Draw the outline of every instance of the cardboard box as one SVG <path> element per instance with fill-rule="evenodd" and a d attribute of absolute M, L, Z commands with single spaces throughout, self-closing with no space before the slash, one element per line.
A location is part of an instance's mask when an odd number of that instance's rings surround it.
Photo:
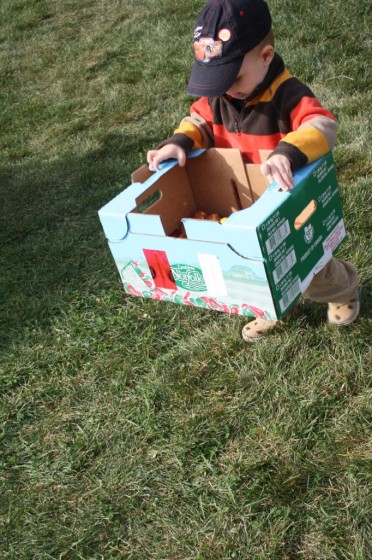
<path fill-rule="evenodd" d="M 144 165 L 132 175 L 133 183 L 99 211 L 99 216 L 126 292 L 132 295 L 243 315 L 278 319 L 284 316 L 307 287 L 315 275 L 327 262 L 346 236 L 333 157 L 331 153 L 295 173 L 295 188 L 290 192 L 281 192 L 275 182 L 269 185 L 259 170 L 258 165 L 244 163 L 239 151 L 234 149 L 211 149 L 206 152 L 194 152 L 189 156 L 185 167 L 181 168 L 175 160 L 163 163 L 159 172 L 152 173 Z M 192 218 L 195 212 L 201 210 L 228 218 L 223 223 Z M 186 237 L 177 237 L 181 226 Z"/>

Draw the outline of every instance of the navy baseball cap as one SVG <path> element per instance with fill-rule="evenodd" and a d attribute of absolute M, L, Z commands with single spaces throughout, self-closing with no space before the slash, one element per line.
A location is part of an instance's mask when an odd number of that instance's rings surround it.
<path fill-rule="evenodd" d="M 261 42 L 270 31 L 272 22 L 270 13 L 267 4 L 264 0 L 209 0 L 200 13 L 197 20 L 194 32 L 194 63 L 187 89 L 189 94 L 197 96 L 214 96 L 223 94 L 228 90 L 235 80 L 239 72 L 244 56 Z"/>

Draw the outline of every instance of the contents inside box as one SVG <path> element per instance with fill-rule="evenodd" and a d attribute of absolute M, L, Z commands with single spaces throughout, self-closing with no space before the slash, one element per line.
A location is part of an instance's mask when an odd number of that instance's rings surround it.
<path fill-rule="evenodd" d="M 234 212 L 248 208 L 253 204 L 267 187 L 269 181 L 260 173 L 258 165 L 244 164 L 240 154 L 237 150 L 222 150 L 229 155 L 218 150 L 211 150 L 202 156 L 188 160 L 185 167 L 175 166 L 163 175 L 136 200 L 137 208 L 133 211 L 137 213 L 160 215 L 165 235 L 176 237 L 185 238 L 186 234 L 182 219 L 212 220 L 222 223 Z M 144 182 L 152 175 L 147 166 L 143 166 L 133 174 L 132 179 L 138 182 Z"/>

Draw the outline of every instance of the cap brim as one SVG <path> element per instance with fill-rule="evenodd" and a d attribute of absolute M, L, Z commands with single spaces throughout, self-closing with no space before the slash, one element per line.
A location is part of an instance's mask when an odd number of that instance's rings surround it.
<path fill-rule="evenodd" d="M 224 64 L 213 64 L 214 60 L 209 63 L 201 63 L 195 60 L 192 70 L 190 78 L 188 83 L 187 92 L 192 95 L 201 97 L 208 96 L 217 96 L 226 93 L 234 82 L 239 72 L 244 56 L 242 56 Z"/>

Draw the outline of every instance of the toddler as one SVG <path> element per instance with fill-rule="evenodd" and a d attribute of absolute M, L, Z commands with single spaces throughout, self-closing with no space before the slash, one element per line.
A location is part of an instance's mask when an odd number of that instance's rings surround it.
<path fill-rule="evenodd" d="M 191 105 L 190 115 L 183 119 L 173 135 L 147 154 L 147 161 L 152 169 L 158 170 L 161 162 L 170 158 L 176 158 L 180 166 L 184 166 L 188 151 L 203 148 L 238 148 L 247 163 L 261 163 L 261 151 L 270 151 L 269 157 L 261 166 L 261 171 L 271 181 L 275 180 L 283 191 L 292 190 L 294 183 L 292 172 L 324 155 L 334 148 L 337 128 L 334 116 L 323 107 L 308 87 L 288 72 L 281 57 L 275 52 L 271 16 L 265 0 L 210 0 L 200 12 L 194 31 L 194 62 L 187 90 L 192 95 L 200 98 Z M 359 290 L 357 272 L 350 263 L 333 258 L 313 279 L 304 296 L 320 302 L 328 302 L 328 321 L 335 326 L 350 325 L 359 315 Z M 276 325 L 276 321 L 259 318 L 244 326 L 242 332 L 244 340 L 251 341 L 261 339 Z"/>

